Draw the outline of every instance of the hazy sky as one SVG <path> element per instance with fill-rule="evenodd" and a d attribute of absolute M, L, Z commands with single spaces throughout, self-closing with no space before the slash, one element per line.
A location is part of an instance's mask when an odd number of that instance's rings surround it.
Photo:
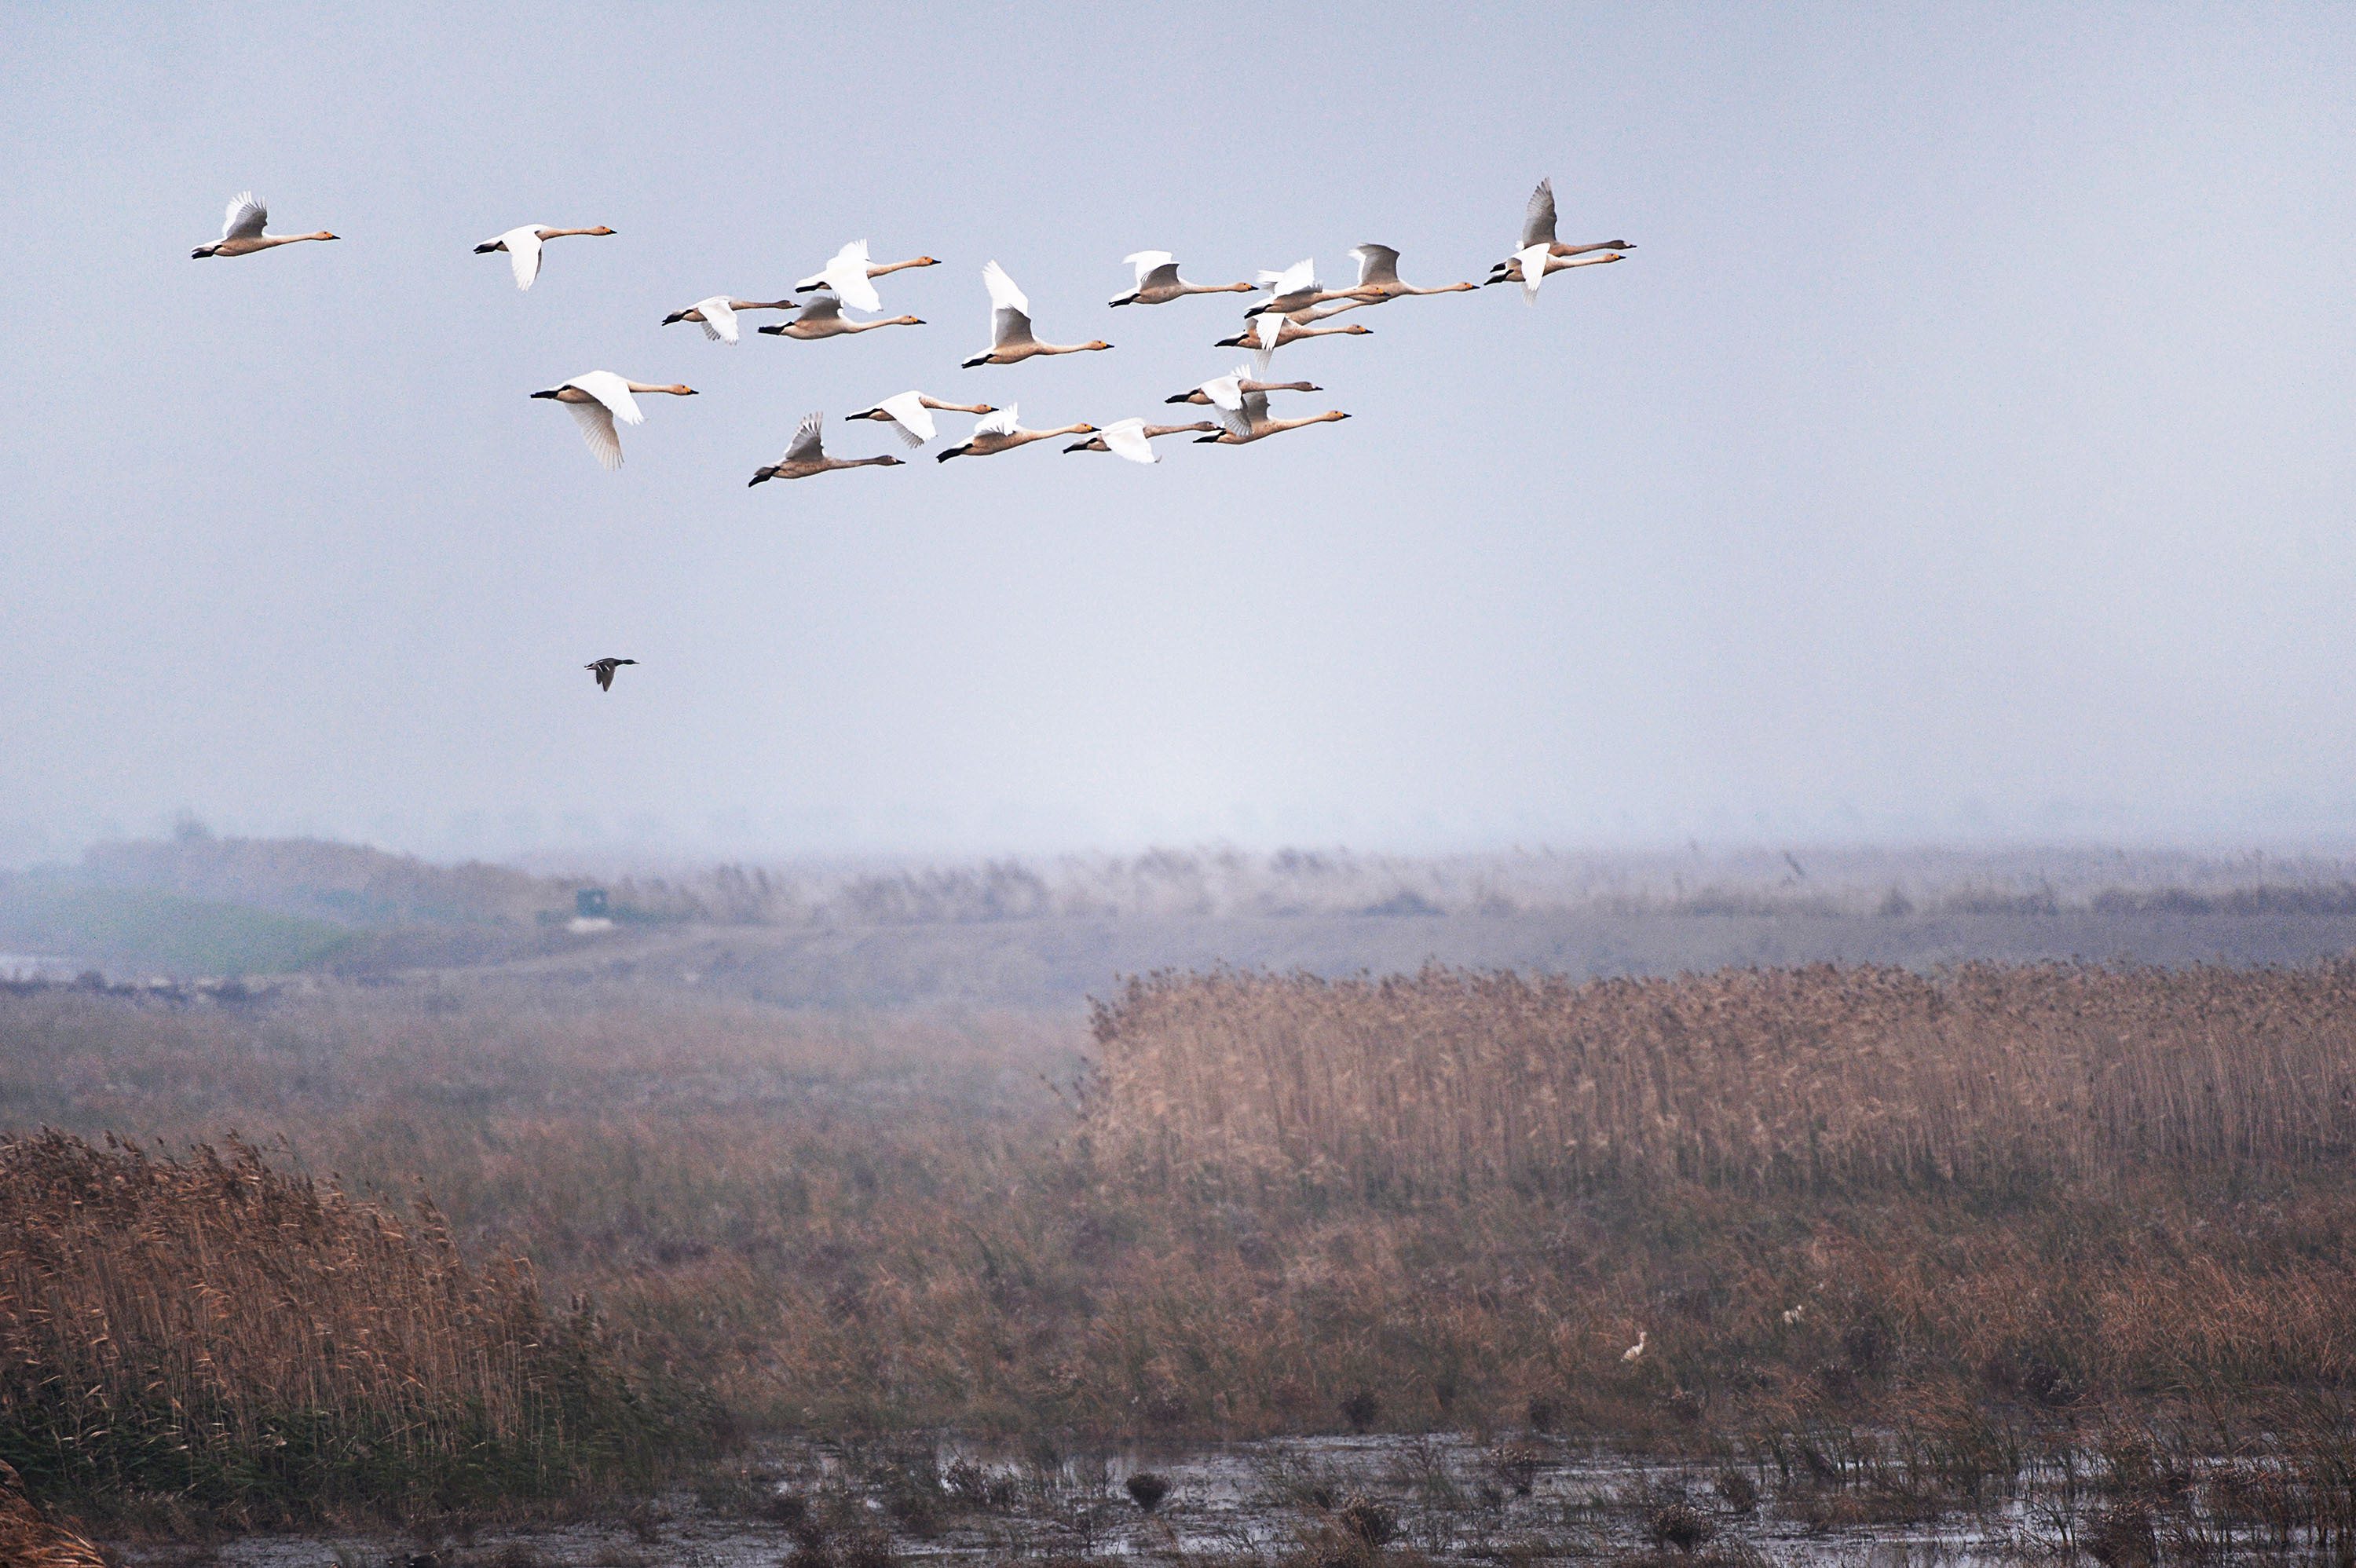
<path fill-rule="evenodd" d="M 198 813 L 221 830 L 332 832 L 435 853 L 639 840 L 737 849 L 1069 848 L 1211 838 L 1405 848 L 1673 837 L 2139 837 L 2356 832 L 2356 10 L 2346 6 L 1815 8 L 839 6 L 445 6 L 0 7 L 0 331 L 13 393 L 0 442 L 0 860 Z M 1042 448 L 746 488 L 811 408 L 838 455 L 902 453 L 886 431 L 838 417 L 905 389 L 1019 407 L 1032 426 L 1168 414 L 1162 398 L 1233 367 L 1238 297 L 1108 311 L 1135 249 L 1173 250 L 1192 279 L 1229 282 L 1313 254 L 1334 283 L 1360 240 L 1398 246 L 1408 282 L 1477 281 L 1510 247 L 1537 177 L 1554 177 L 1565 240 L 1635 240 L 1630 261 L 1551 278 L 1534 310 L 1504 287 L 1355 313 L 1373 336 L 1286 347 L 1277 371 L 1325 386 L 1277 410 L 1356 417 L 1236 451 L 1164 441 L 1156 468 Z M 885 259 L 928 251 L 947 265 L 878 280 L 887 307 L 931 324 L 830 342 L 712 343 L 660 317 L 710 293 L 773 298 L 859 236 Z M 593 368 L 701 391 L 649 400 L 619 474 L 600 471 L 565 413 L 526 394 Z M 989 334 L 980 264 L 996 258 L 1029 293 L 1043 338 L 1110 338 L 1114 352 L 965 371 Z M 282 230 L 345 237 L 240 260 L 190 261 L 249 186 Z M 554 243 L 529 294 L 474 244 L 527 220 L 620 231 Z M 580 666 L 607 653 L 643 661 L 602 696 Z"/>

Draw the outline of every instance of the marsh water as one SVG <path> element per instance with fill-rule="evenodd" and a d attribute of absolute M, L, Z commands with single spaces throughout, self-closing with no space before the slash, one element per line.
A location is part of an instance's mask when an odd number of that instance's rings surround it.
<path fill-rule="evenodd" d="M 202 1548 L 125 1545 L 125 1561 L 156 1567 L 213 1561 L 243 1568 L 376 1568 L 431 1550 L 446 1568 L 879 1568 L 889 1558 L 942 1565 L 1026 1559 L 1268 1562 L 1285 1557 L 1316 1568 L 1349 1563 L 1348 1532 L 1372 1531 L 1388 1549 L 1434 1559 L 1522 1563 L 1539 1559 L 1620 1560 L 1649 1553 L 1730 1568 L 1781 1563 L 1903 1565 L 2071 1561 L 2083 1552 L 2104 1563 L 2146 1563 L 2187 1550 L 2298 1560 L 2316 1556 L 2311 1534 L 2234 1528 L 2186 1504 L 2174 1522 L 2146 1509 L 2120 1531 L 2121 1508 L 2074 1462 L 2041 1463 L 1976 1497 L 1929 1497 L 1766 1468 L 1637 1460 L 1558 1443 L 1432 1436 L 1301 1437 L 1178 1451 L 1119 1450 L 1075 1456 L 985 1450 L 955 1442 L 873 1448 L 791 1441 L 759 1444 L 721 1486 L 681 1491 L 605 1522 L 446 1532 L 244 1537 Z M 1150 1512 L 1137 1505 L 1126 1483 L 1142 1470 L 1162 1478 L 1168 1492 Z"/>

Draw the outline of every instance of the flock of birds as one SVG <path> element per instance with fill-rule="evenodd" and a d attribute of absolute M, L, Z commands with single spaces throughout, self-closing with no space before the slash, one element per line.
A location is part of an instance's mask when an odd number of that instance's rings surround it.
<path fill-rule="evenodd" d="M 1361 324 L 1321 325 L 1334 315 L 1407 296 L 1459 293 L 1499 283 L 1517 283 L 1533 304 L 1545 277 L 1560 271 L 1621 261 L 1633 247 L 1622 240 L 1570 245 L 1558 242 L 1551 180 L 1541 180 L 1527 202 L 1517 247 L 1493 266 L 1484 284 L 1408 285 L 1398 277 L 1398 251 L 1373 242 L 1355 247 L 1356 283 L 1330 291 L 1320 281 L 1313 258 L 1246 283 L 1205 284 L 1183 280 L 1172 253 L 1145 250 L 1123 258 L 1135 272 L 1134 287 L 1108 302 L 1111 307 L 1165 304 L 1193 294 L 1266 293 L 1248 312 L 1241 331 L 1216 345 L 1249 350 L 1251 360 L 1164 400 L 1205 408 L 1209 417 L 1184 423 L 1152 424 L 1141 418 L 1032 430 L 1020 425 L 1018 406 L 946 402 L 916 390 L 904 392 L 847 417 L 885 424 L 911 450 L 939 439 L 937 411 L 979 416 L 965 440 L 937 452 L 937 460 L 990 456 L 1047 439 L 1079 436 L 1065 452 L 1107 452 L 1142 464 L 1159 462 L 1152 440 L 1189 432 L 1202 444 L 1238 445 L 1350 416 L 1339 409 L 1301 418 L 1272 418 L 1269 394 L 1323 390 L 1312 381 L 1267 379 L 1276 350 L 1309 337 L 1368 335 Z M 739 315 L 757 311 L 794 311 L 792 321 L 759 326 L 760 334 L 810 341 L 926 323 L 914 315 L 885 316 L 874 279 L 941 263 L 930 255 L 876 264 L 861 240 L 846 245 L 784 299 L 758 302 L 715 294 L 665 316 L 662 325 L 698 324 L 709 340 L 733 345 L 740 340 Z M 645 384 L 601 368 L 529 395 L 566 408 L 602 467 L 617 470 L 624 460 L 617 424 L 643 424 L 638 394 L 697 395 L 686 384 Z M 1053 344 L 1034 336 L 1030 300 L 994 260 L 981 269 L 991 308 L 991 347 L 960 361 L 962 368 L 1015 365 L 1034 357 L 1109 350 L 1108 341 Z M 822 411 L 803 417 L 778 462 L 757 467 L 748 484 L 806 478 L 835 470 L 902 464 L 895 455 L 835 458 L 824 451 Z M 193 258 L 245 256 L 292 243 L 337 240 L 334 233 L 270 235 L 264 205 L 246 192 L 230 201 L 220 241 L 195 249 Z M 477 254 L 506 253 L 518 288 L 528 291 L 538 277 L 546 243 L 565 237 L 611 237 L 615 229 L 527 224 L 476 246 Z M 608 657 L 587 665 L 601 689 L 610 690 L 616 669 L 635 660 Z"/>

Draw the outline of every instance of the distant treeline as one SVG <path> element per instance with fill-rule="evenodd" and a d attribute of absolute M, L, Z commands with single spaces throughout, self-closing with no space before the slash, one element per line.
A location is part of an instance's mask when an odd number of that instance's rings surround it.
<path fill-rule="evenodd" d="M 79 867 L 17 877 L 17 891 L 61 885 L 146 890 L 359 927 L 417 925 L 524 926 L 573 911 L 575 894 L 596 886 L 616 919 L 767 926 L 884 926 L 1041 920 L 1248 919 L 1441 916 L 1481 919 L 1569 913 L 1620 916 L 1888 918 L 2039 914 L 2343 916 L 2356 913 L 2356 860 L 2089 851 L 1772 850 L 1400 857 L 1293 848 L 1261 854 L 1224 848 L 926 865 L 722 865 L 669 875 L 548 874 L 477 861 L 450 867 L 355 845 L 319 840 L 216 838 L 192 828 L 172 840 L 93 845 Z"/>

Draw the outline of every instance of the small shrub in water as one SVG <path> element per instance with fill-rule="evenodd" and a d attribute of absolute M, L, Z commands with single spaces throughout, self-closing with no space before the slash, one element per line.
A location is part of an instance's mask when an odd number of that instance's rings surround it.
<path fill-rule="evenodd" d="M 1648 1535 L 1657 1543 L 1688 1553 L 1715 1534 L 1715 1527 L 1706 1516 L 1687 1503 L 1679 1501 L 1667 1503 L 1653 1510 L 1646 1520 Z"/>
<path fill-rule="evenodd" d="M 1714 1481 L 1714 1488 L 1731 1511 L 1740 1516 L 1748 1516 L 1755 1512 L 1759 1499 L 1759 1488 L 1750 1476 L 1739 1470 L 1729 1468 L 1719 1471 Z"/>
<path fill-rule="evenodd" d="M 1399 1527 L 1396 1511 L 1376 1499 L 1363 1494 L 1353 1494 L 1339 1511 L 1340 1520 L 1348 1531 L 1370 1548 L 1378 1548 L 1397 1538 Z"/>
<path fill-rule="evenodd" d="M 1350 1392 L 1340 1403 L 1341 1413 L 1355 1433 L 1366 1432 L 1378 1417 L 1383 1408 L 1381 1398 L 1371 1390 L 1361 1387 Z"/>

